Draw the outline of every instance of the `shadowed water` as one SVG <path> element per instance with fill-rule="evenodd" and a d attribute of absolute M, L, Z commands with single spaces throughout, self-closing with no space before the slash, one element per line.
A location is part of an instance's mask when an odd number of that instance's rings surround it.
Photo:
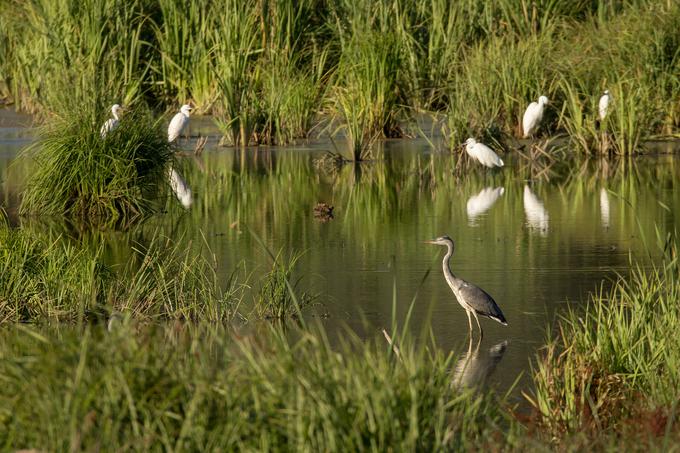
<path fill-rule="evenodd" d="M 468 349 L 468 320 L 454 299 L 440 271 L 444 249 L 422 242 L 447 233 L 457 244 L 451 263 L 453 273 L 483 288 L 494 297 L 510 323 L 506 328 L 489 319 L 480 319 L 486 335 L 479 348 L 460 358 L 469 365 L 483 364 L 483 379 L 507 389 L 523 371 L 525 375 L 519 386 L 525 385 L 530 360 L 546 336 L 545 329 L 567 302 L 578 302 L 619 273 L 626 274 L 632 257 L 656 256 L 657 229 L 661 238 L 678 227 L 674 214 L 680 203 L 674 187 L 679 179 L 678 160 L 668 154 L 623 161 L 589 160 L 556 164 L 548 179 L 534 180 L 535 169 L 512 153 L 502 155 L 507 167 L 497 172 L 458 162 L 458 155 L 432 150 L 425 140 L 386 142 L 374 161 L 356 165 L 329 166 L 320 161 L 330 144 L 283 149 L 236 150 L 209 146 L 200 157 L 181 158 L 173 173 L 173 188 L 179 200 L 169 190 L 164 213 L 123 232 L 83 232 L 63 222 L 20 218 L 16 215 L 19 193 L 32 164 L 23 161 L 9 166 L 19 149 L 27 142 L 25 131 L 3 128 L 0 144 L 0 201 L 14 223 L 28 229 L 64 234 L 67 239 L 104 247 L 106 259 L 111 265 L 127 263 L 133 246 L 149 243 L 158 232 L 183 242 L 208 245 L 217 262 L 224 282 L 239 265 L 244 273 L 264 274 L 271 264 L 267 253 L 259 244 L 255 234 L 274 252 L 304 251 L 297 270 L 303 281 L 299 286 L 319 295 L 319 305 L 308 313 L 338 335 L 348 325 L 363 336 L 373 336 L 390 327 L 393 302 L 403 320 L 413 299 L 415 304 L 410 324 L 415 333 L 430 324 L 439 348 L 464 352 Z M 314 216 L 314 208 L 320 201 L 334 207 L 332 218 Z"/>

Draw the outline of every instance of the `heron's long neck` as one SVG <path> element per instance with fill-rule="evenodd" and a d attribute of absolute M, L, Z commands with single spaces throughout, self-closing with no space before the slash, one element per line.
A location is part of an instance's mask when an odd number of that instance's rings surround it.
<path fill-rule="evenodd" d="M 443 272 L 447 281 L 451 285 L 453 285 L 453 280 L 457 278 L 455 276 L 452 272 L 449 265 L 450 259 L 453 253 L 454 248 L 452 244 L 447 244 L 447 252 L 443 259 L 442 265 L 443 267 Z"/>
<path fill-rule="evenodd" d="M 118 113 L 116 111 L 112 111 L 112 115 L 114 119 L 118 121 L 119 119 Z"/>

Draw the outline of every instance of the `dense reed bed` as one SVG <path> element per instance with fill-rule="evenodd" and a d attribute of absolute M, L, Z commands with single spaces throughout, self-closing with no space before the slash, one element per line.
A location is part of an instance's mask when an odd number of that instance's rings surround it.
<path fill-rule="evenodd" d="M 0 95 L 12 98 L 20 109 L 45 113 L 57 111 L 65 97 L 108 105 L 112 100 L 149 102 L 154 108 L 167 109 L 191 99 L 201 111 L 214 113 L 228 145 L 285 144 L 321 129 L 346 135 L 352 160 L 366 157 L 375 139 L 401 135 L 400 125 L 421 111 L 447 114 L 446 129 L 452 144 L 459 143 L 468 135 L 517 136 L 524 108 L 541 94 L 552 100 L 541 130 L 547 134 L 566 132 L 582 152 L 634 153 L 649 137 L 678 135 L 680 124 L 680 39 L 677 34 L 680 6 L 670 0 L 554 1 L 431 1 L 393 0 L 327 3 L 315 0 L 244 1 L 106 0 L 2 1 L 0 12 Z M 607 120 L 596 125 L 594 106 L 604 89 L 610 89 L 613 100 Z M 319 127 L 331 117 L 329 128 Z"/>

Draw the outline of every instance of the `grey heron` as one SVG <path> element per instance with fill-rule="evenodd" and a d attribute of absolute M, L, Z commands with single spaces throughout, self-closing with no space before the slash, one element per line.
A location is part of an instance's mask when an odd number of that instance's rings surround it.
<path fill-rule="evenodd" d="M 455 276 L 450 269 L 449 262 L 454 250 L 454 241 L 446 235 L 437 238 L 426 242 L 426 243 L 444 246 L 447 246 L 447 252 L 442 261 L 443 271 L 446 280 L 454 295 L 459 303 L 466 311 L 468 317 L 470 334 L 472 335 L 472 323 L 471 318 L 474 317 L 480 330 L 480 335 L 483 335 L 483 331 L 479 322 L 478 315 L 485 316 L 490 318 L 504 325 L 508 324 L 501 310 L 491 296 L 482 289 L 477 286 Z"/>

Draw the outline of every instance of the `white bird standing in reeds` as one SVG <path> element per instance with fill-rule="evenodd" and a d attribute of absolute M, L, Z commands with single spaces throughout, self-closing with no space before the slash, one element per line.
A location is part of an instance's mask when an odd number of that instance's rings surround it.
<path fill-rule="evenodd" d="M 523 138 L 526 138 L 532 135 L 537 131 L 543 116 L 545 107 L 549 101 L 546 96 L 540 96 L 537 102 L 532 102 L 527 108 L 524 114 L 522 123 L 523 127 Z"/>
<path fill-rule="evenodd" d="M 600 121 L 604 120 L 608 112 L 608 107 L 611 101 L 611 97 L 608 90 L 605 90 L 602 96 L 600 97 L 598 105 L 598 112 Z"/>
<path fill-rule="evenodd" d="M 494 151 L 482 143 L 477 142 L 474 138 L 468 138 L 465 143 L 466 151 L 468 155 L 479 162 L 483 165 L 489 168 L 499 167 L 503 167 L 504 163 Z"/>
<path fill-rule="evenodd" d="M 187 126 L 189 122 L 190 113 L 193 110 L 191 106 L 186 104 L 181 107 L 179 112 L 173 117 L 168 127 L 168 141 L 171 143 L 175 141 L 182 133 Z"/>
<path fill-rule="evenodd" d="M 112 118 L 106 120 L 100 129 L 100 134 L 102 138 L 105 138 L 107 134 L 114 131 L 119 125 L 119 114 L 122 108 L 119 104 L 114 104 L 111 108 Z"/>

